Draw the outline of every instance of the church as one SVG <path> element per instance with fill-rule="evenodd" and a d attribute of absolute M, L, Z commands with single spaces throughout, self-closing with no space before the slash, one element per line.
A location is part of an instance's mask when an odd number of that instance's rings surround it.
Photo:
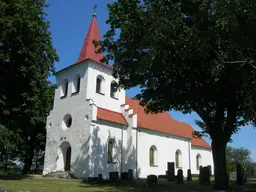
<path fill-rule="evenodd" d="M 188 124 L 174 120 L 167 112 L 155 114 L 146 114 L 143 107 L 139 105 L 139 101 L 134 100 L 126 95 L 125 90 L 115 90 L 115 84 L 119 81 L 112 76 L 112 66 L 102 63 L 103 54 L 96 54 L 92 40 L 100 40 L 100 35 L 96 15 L 94 14 L 81 50 L 78 60 L 73 64 L 55 73 L 57 87 L 55 91 L 54 101 L 54 105 L 47 118 L 46 129 L 47 133 L 45 154 L 43 175 L 55 172 L 66 171 L 78 178 L 96 177 L 101 173 L 104 179 L 109 177 L 109 172 L 119 172 L 119 175 L 132 169 L 135 178 L 146 178 L 149 174 L 164 175 L 167 170 L 167 162 L 174 162 L 176 174 L 178 169 L 182 169 L 185 177 L 187 174 L 187 169 L 191 169 L 192 174 L 198 174 L 200 165 L 205 166 L 211 165 L 213 173 L 213 161 L 211 148 L 207 142 L 201 138 L 193 138 L 191 133 L 195 130 Z"/>

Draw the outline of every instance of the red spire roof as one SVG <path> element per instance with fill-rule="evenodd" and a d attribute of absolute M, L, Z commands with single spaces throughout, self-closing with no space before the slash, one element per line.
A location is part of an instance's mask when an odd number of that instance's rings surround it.
<path fill-rule="evenodd" d="M 103 59 L 103 53 L 99 54 L 96 54 L 95 51 L 96 51 L 95 47 L 93 43 L 93 40 L 99 41 L 100 39 L 100 35 L 96 18 L 96 15 L 94 14 L 88 31 L 82 47 L 79 57 L 77 61 L 77 63 L 89 58 L 97 62 L 100 62 L 101 59 Z"/>

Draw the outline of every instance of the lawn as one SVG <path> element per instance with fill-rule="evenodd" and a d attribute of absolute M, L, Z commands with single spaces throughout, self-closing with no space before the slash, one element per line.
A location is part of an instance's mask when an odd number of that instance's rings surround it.
<path fill-rule="evenodd" d="M 164 180 L 159 180 L 159 184 L 152 187 L 145 186 L 145 180 L 138 180 L 133 184 L 123 184 L 101 185 L 92 184 L 92 185 L 81 183 L 80 179 L 59 179 L 51 178 L 35 177 L 30 178 L 25 178 L 13 180 L 0 180 L 0 189 L 7 189 L 18 192 L 106 192 L 104 191 L 113 192 L 128 192 L 132 191 L 137 192 L 205 192 L 212 191 L 212 185 L 208 186 L 203 186 L 199 185 L 196 181 L 189 182 L 185 182 L 185 184 L 181 185 L 173 184 L 175 183 L 170 183 Z M 241 187 L 234 185 L 232 187 L 234 192 L 244 192 L 246 191 L 251 192 L 256 191 L 256 180 L 251 180 L 247 186 Z"/>

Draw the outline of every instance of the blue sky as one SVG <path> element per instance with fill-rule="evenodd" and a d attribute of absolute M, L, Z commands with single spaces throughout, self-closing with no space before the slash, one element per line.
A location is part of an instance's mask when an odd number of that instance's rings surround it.
<path fill-rule="evenodd" d="M 108 25 L 104 23 L 108 17 L 108 13 L 106 5 L 107 3 L 114 2 L 109 0 L 77 0 L 73 1 L 69 0 L 45 0 L 50 6 L 46 10 L 47 14 L 48 14 L 47 18 L 51 23 L 50 29 L 52 36 L 53 46 L 55 47 L 60 58 L 60 62 L 54 64 L 57 71 L 68 66 L 76 61 L 78 57 L 86 34 L 90 23 L 92 18 L 93 11 L 93 7 L 96 3 L 98 5 L 97 10 L 97 17 L 101 38 L 108 29 Z M 256 130 L 252 126 L 242 127 L 238 134 L 233 135 L 232 138 L 233 142 L 228 145 L 236 147 L 241 147 L 248 148 L 251 152 L 251 156 L 254 161 L 256 161 Z M 185 122 L 189 124 L 196 129 L 199 130 L 199 129 L 194 122 L 197 119 L 201 119 L 195 113 L 184 115 L 180 112 L 172 111 L 170 113 L 173 118 L 177 120 Z M 135 88 L 127 91 L 127 95 L 133 97 L 138 93 L 138 89 Z M 54 82 L 55 82 L 54 76 L 49 78 Z M 207 142 L 210 144 L 209 138 L 206 138 Z"/>

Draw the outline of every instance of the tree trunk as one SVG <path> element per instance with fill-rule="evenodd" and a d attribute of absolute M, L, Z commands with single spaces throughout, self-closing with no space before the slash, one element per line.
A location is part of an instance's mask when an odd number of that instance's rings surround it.
<path fill-rule="evenodd" d="M 4 170 L 6 174 L 8 170 L 8 156 L 6 155 L 4 166 Z M 7 153 L 6 152 L 6 154 L 7 154 Z"/>
<path fill-rule="evenodd" d="M 212 141 L 212 148 L 214 164 L 214 170 L 215 182 L 214 189 L 217 190 L 229 190 L 229 184 L 227 172 L 226 163 L 226 146 L 227 144 L 218 140 L 219 141 Z"/>
<path fill-rule="evenodd" d="M 24 174 L 28 174 L 31 168 L 32 164 L 33 157 L 34 155 L 34 151 L 32 147 L 29 147 L 28 149 L 27 147 L 26 156 L 24 160 L 24 166 L 22 172 Z"/>

